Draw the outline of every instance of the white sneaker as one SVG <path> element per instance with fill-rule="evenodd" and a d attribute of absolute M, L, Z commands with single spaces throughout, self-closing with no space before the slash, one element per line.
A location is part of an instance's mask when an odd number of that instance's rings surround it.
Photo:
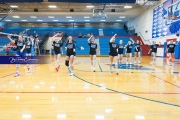
<path fill-rule="evenodd" d="M 170 66 L 173 64 L 169 63 L 169 67 Z"/>
<path fill-rule="evenodd" d="M 71 72 L 70 75 L 71 76 L 73 76 L 75 74 Z"/>
<path fill-rule="evenodd" d="M 131 61 L 130 64 L 132 64 Z"/>
<path fill-rule="evenodd" d="M 93 72 L 95 72 L 95 68 L 93 68 Z"/>
<path fill-rule="evenodd" d="M 110 73 L 112 73 L 112 69 L 110 69 Z"/>
<path fill-rule="evenodd" d="M 14 77 L 18 77 L 20 74 L 21 73 L 17 72 L 14 74 Z"/>
<path fill-rule="evenodd" d="M 140 60 L 139 62 L 138 60 L 138 64 L 141 64 Z"/>
<path fill-rule="evenodd" d="M 136 64 L 136 61 L 133 63 Z"/>
<path fill-rule="evenodd" d="M 119 73 L 117 69 L 116 72 L 117 76 Z"/>
<path fill-rule="evenodd" d="M 126 65 L 128 65 L 128 62 L 126 62 Z"/>

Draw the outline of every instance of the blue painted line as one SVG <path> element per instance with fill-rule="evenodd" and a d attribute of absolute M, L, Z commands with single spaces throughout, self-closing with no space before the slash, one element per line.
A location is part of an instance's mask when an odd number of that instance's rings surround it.
<path fill-rule="evenodd" d="M 101 67 L 99 63 L 98 64 L 101 71 L 102 72 L 103 72 Z"/>
<path fill-rule="evenodd" d="M 140 99 L 149 101 L 163 104 L 171 106 L 180 107 L 180 105 L 169 103 L 160 101 L 147 98 L 137 96 L 123 92 L 118 91 L 108 88 L 105 89 L 107 90 L 121 94 L 129 96 L 136 98 L 139 98 Z M 80 79 L 80 80 L 95 86 L 100 87 L 101 87 L 101 86 L 88 81 L 81 78 L 75 75 L 74 76 L 79 79 Z"/>
<path fill-rule="evenodd" d="M 179 74 L 179 72 L 173 72 L 173 74 Z"/>

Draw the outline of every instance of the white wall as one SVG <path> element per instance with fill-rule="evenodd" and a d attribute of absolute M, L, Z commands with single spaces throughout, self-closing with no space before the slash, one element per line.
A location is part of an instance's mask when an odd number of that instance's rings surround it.
<path fill-rule="evenodd" d="M 152 41 L 156 41 L 156 43 L 157 43 L 161 42 L 163 45 L 166 40 L 166 39 L 177 38 L 176 35 L 161 37 L 152 39 L 152 31 L 153 15 L 153 9 L 160 5 L 161 4 L 167 0 L 160 0 L 160 1 L 157 5 L 149 7 L 150 8 L 143 8 L 144 12 L 143 12 L 136 18 L 127 22 L 127 26 L 129 27 L 133 27 L 135 28 L 135 32 L 139 34 L 138 35 L 139 37 L 140 35 L 143 40 L 145 44 L 152 44 Z M 163 50 L 162 48 L 158 48 L 158 51 L 157 56 L 163 56 Z M 178 38 L 179 39 L 180 41 L 180 38 Z"/>
<path fill-rule="evenodd" d="M 167 40 L 165 39 L 176 38 L 176 36 L 175 35 L 163 37 L 157 38 L 152 39 L 152 26 L 153 20 L 152 22 L 153 18 L 153 9 L 160 5 L 161 4 L 167 0 L 160 0 L 160 1 L 157 5 L 149 7 L 150 8 L 144 8 L 144 12 L 141 13 L 140 16 L 139 16 L 136 18 L 132 20 L 128 21 L 127 26 L 130 27 L 134 27 L 136 31 L 134 32 L 138 33 L 139 36 L 141 36 L 142 40 L 143 38 L 144 43 L 149 44 L 153 43 L 152 42 L 152 41 L 156 41 L 158 44 L 159 42 L 163 43 Z M 139 34 L 140 31 L 141 34 Z"/>

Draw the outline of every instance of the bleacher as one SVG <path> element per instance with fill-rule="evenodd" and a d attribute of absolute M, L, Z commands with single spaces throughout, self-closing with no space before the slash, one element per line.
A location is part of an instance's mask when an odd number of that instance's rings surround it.
<path fill-rule="evenodd" d="M 99 39 L 100 45 L 100 55 L 109 55 L 109 49 L 110 51 L 109 44 L 110 38 L 101 38 Z M 118 44 L 119 44 L 119 41 L 122 40 L 123 40 L 123 45 L 126 45 L 128 42 L 129 41 L 131 40 L 127 37 L 128 38 L 122 38 L 118 37 L 120 38 L 116 38 L 115 42 Z M 132 50 L 132 51 L 134 55 L 134 47 Z M 124 51 L 125 53 L 125 48 Z"/>
<path fill-rule="evenodd" d="M 128 36 L 128 33 L 123 29 L 125 28 L 103 28 L 104 36 L 114 36 L 112 35 L 117 34 L 119 36 Z"/>

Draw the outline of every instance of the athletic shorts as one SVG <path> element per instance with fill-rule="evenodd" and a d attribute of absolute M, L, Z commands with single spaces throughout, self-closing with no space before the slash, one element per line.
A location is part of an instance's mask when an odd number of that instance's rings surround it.
<path fill-rule="evenodd" d="M 170 53 L 171 53 L 171 54 L 175 52 L 171 50 L 167 52 Z"/>
<path fill-rule="evenodd" d="M 67 53 L 66 56 L 70 57 L 72 55 L 76 56 L 75 53 Z"/>
<path fill-rule="evenodd" d="M 155 52 L 153 53 L 157 53 L 157 51 L 152 51 L 152 53 Z"/>
<path fill-rule="evenodd" d="M 91 52 L 88 54 L 92 55 L 96 55 L 96 52 Z"/>
<path fill-rule="evenodd" d="M 140 52 L 140 49 L 135 49 L 135 52 Z"/>
<path fill-rule="evenodd" d="M 55 55 L 61 54 L 61 52 L 59 52 L 55 51 Z"/>
<path fill-rule="evenodd" d="M 118 56 L 118 54 L 116 53 L 110 53 L 109 51 L 109 56 Z"/>
<path fill-rule="evenodd" d="M 120 55 L 123 54 L 123 51 L 118 51 L 118 55 L 119 53 Z"/>
<path fill-rule="evenodd" d="M 130 50 L 128 50 L 127 53 L 132 53 L 132 51 Z"/>
<path fill-rule="evenodd" d="M 26 56 L 26 52 L 22 52 L 21 54 L 21 52 L 17 52 L 16 55 L 17 56 L 22 56 L 20 57 Z"/>

